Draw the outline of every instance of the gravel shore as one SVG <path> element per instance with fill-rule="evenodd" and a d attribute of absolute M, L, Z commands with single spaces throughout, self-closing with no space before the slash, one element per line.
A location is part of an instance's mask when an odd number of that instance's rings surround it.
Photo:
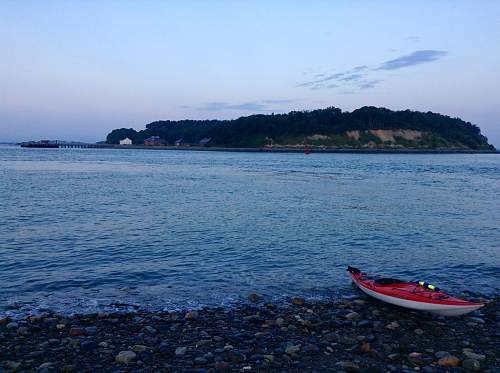
<path fill-rule="evenodd" d="M 500 299 L 490 299 L 486 307 L 472 314 L 456 318 L 442 318 L 389 306 L 360 295 L 332 302 L 309 302 L 299 298 L 290 299 L 288 304 L 276 305 L 264 302 L 257 294 L 251 294 L 248 303 L 232 309 L 213 308 L 180 312 L 162 312 L 104 313 L 71 316 L 51 315 L 32 317 L 18 321 L 0 318 L 0 372 L 209 372 L 216 371 L 263 372 L 425 372 L 500 372 Z"/>

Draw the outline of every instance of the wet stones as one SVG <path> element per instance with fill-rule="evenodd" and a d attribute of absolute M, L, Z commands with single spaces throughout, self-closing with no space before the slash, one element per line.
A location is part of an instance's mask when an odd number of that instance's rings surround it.
<path fill-rule="evenodd" d="M 71 337 L 84 336 L 85 334 L 85 330 L 81 328 L 77 327 L 73 327 L 69 330 L 69 334 Z"/>
<path fill-rule="evenodd" d="M 293 299 L 292 297 L 291 303 L 294 305 L 299 306 L 303 306 L 305 303 L 305 299 L 300 297 L 294 297 Z"/>
<path fill-rule="evenodd" d="M 486 359 L 486 356 L 482 354 L 478 354 L 474 352 L 471 349 L 465 348 L 461 351 L 466 358 L 475 360 L 482 361 Z"/>
<path fill-rule="evenodd" d="M 361 370 L 359 366 L 353 362 L 349 361 L 342 361 L 336 364 L 344 370 L 349 373 L 357 373 L 361 372 Z"/>
<path fill-rule="evenodd" d="M 409 361 L 414 364 L 418 365 L 422 363 L 422 353 L 417 352 L 413 352 L 409 354 Z"/>
<path fill-rule="evenodd" d="M 16 322 L 11 322 L 7 324 L 6 327 L 7 330 L 13 330 L 18 328 L 19 326 L 20 325 Z"/>
<path fill-rule="evenodd" d="M 84 334 L 90 336 L 96 335 L 97 333 L 97 327 L 93 326 L 89 326 L 91 327 L 85 327 L 84 330 Z"/>
<path fill-rule="evenodd" d="M 497 364 L 496 354 L 500 349 L 500 307 L 496 304 L 485 308 L 480 315 L 485 322 L 481 328 L 467 326 L 468 318 L 441 318 L 411 313 L 369 302 L 362 306 L 353 299 L 332 303 L 308 302 L 299 307 L 288 303 L 270 309 L 260 299 L 258 303 L 247 302 L 235 308 L 205 308 L 194 312 L 154 312 L 114 313 L 101 318 L 96 315 L 78 315 L 67 317 L 50 315 L 34 322 L 16 319 L 17 326 L 6 329 L 9 322 L 0 325 L 0 371 L 36 372 L 43 363 L 52 362 L 52 366 L 44 366 L 41 371 L 100 371 L 112 373 L 122 373 L 134 371 L 211 372 L 225 371 L 330 372 L 397 373 L 494 372 Z M 20 335 L 21 328 L 28 328 L 28 336 Z M 397 323 L 398 327 L 391 329 L 385 326 Z M 84 330 L 76 333 L 74 329 Z"/>
<path fill-rule="evenodd" d="M 347 320 L 352 320 L 350 321 L 357 320 L 361 317 L 360 316 L 359 313 L 353 311 L 353 312 L 348 313 L 345 317 Z"/>
<path fill-rule="evenodd" d="M 127 365 L 131 363 L 135 360 L 137 356 L 135 352 L 129 350 L 125 350 L 125 351 L 118 352 L 120 353 L 115 357 L 115 361 L 119 364 L 123 364 Z"/>
<path fill-rule="evenodd" d="M 148 325 L 144 327 L 144 332 L 148 334 L 153 335 L 157 333 L 157 330 L 153 327 L 149 325 Z"/>
<path fill-rule="evenodd" d="M 187 320 L 194 320 L 198 319 L 199 315 L 199 312 L 195 310 L 192 310 L 186 313 L 184 318 Z"/>
<path fill-rule="evenodd" d="M 394 330 L 399 328 L 400 326 L 398 322 L 396 321 L 394 321 L 386 325 L 386 328 L 390 330 Z"/>
<path fill-rule="evenodd" d="M 285 352 L 286 354 L 291 355 L 297 355 L 300 351 L 300 345 L 290 345 L 286 347 Z"/>
<path fill-rule="evenodd" d="M 87 352 L 95 350 L 98 346 L 96 342 L 91 340 L 88 340 L 81 342 L 80 347 L 82 351 L 86 351 Z"/>
<path fill-rule="evenodd" d="M 474 359 L 466 359 L 462 362 L 462 366 L 466 371 L 473 372 L 477 372 L 481 371 L 481 367 L 480 362 Z"/>
<path fill-rule="evenodd" d="M 435 357 L 438 359 L 442 359 L 441 358 L 452 356 L 451 355 L 449 352 L 445 351 L 439 351 L 435 353 Z"/>
<path fill-rule="evenodd" d="M 20 369 L 21 364 L 20 362 L 8 360 L 4 362 L 4 367 L 7 369 L 14 371 L 18 370 L 19 367 Z"/>
<path fill-rule="evenodd" d="M 136 353 L 141 353 L 147 350 L 147 347 L 143 345 L 135 345 L 132 347 L 132 351 Z"/>
<path fill-rule="evenodd" d="M 175 355 L 177 356 L 181 356 L 185 355 L 187 351 L 187 347 L 183 346 L 179 347 L 178 346 L 175 350 Z"/>

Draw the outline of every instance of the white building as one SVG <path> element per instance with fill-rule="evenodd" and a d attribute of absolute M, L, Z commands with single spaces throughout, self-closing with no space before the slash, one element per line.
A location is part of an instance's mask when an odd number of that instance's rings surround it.
<path fill-rule="evenodd" d="M 132 145 L 132 140 L 130 138 L 126 138 L 119 141 L 120 146 L 121 145 Z"/>

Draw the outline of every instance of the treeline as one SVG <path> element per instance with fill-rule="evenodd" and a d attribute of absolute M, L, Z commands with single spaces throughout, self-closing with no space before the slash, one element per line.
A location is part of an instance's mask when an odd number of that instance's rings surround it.
<path fill-rule="evenodd" d="M 418 147 L 463 147 L 473 149 L 494 149 L 488 142 L 486 137 L 481 134 L 479 127 L 463 120 L 431 112 L 406 111 L 393 111 L 385 108 L 365 107 L 349 112 L 343 112 L 334 106 L 329 108 L 310 111 L 293 111 L 287 114 L 253 115 L 232 120 L 201 120 L 157 121 L 146 125 L 146 129 L 139 131 L 124 128 L 113 130 L 107 137 L 107 143 L 118 144 L 121 139 L 128 137 L 136 144 L 142 144 L 149 136 L 158 136 L 168 144 L 174 144 L 178 139 L 183 139 L 185 143 L 197 144 L 202 138 L 212 138 L 211 145 L 225 147 L 259 147 L 283 144 L 341 146 L 358 147 L 368 143 L 383 147 L 384 143 L 371 134 L 370 130 L 393 130 L 404 129 L 420 131 L 426 135 L 416 144 L 402 140 L 400 144 Z M 357 131 L 362 134 L 357 140 L 347 135 L 347 131 Z"/>

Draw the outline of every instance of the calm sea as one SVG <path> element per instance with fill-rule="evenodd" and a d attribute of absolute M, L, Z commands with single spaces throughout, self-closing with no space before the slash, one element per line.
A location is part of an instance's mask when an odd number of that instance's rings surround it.
<path fill-rule="evenodd" d="M 171 309 L 208 305 L 229 305 L 238 302 L 254 291 L 276 301 L 294 295 L 315 298 L 334 297 L 351 287 L 344 268 L 348 265 L 357 266 L 369 272 L 429 281 L 446 290 L 457 293 L 465 289 L 489 295 L 500 293 L 500 155 L 318 154 L 270 154 L 181 151 L 33 149 L 0 146 L 0 313 L 28 312 L 43 309 L 71 312 L 84 312 L 127 304 L 156 309 Z"/>

